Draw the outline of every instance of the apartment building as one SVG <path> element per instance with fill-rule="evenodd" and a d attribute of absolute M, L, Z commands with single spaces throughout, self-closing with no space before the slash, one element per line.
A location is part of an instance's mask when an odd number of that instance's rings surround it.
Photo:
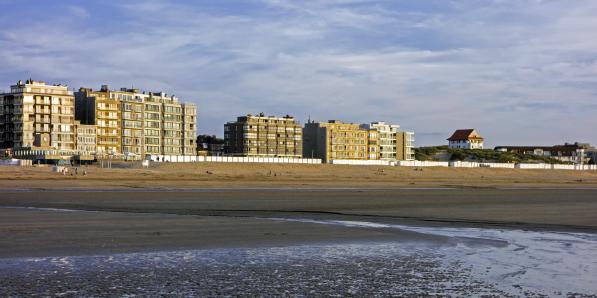
<path fill-rule="evenodd" d="M 162 138 L 163 134 L 162 129 L 163 126 L 162 121 L 163 119 L 162 114 L 163 108 L 162 103 L 159 97 L 155 97 L 148 94 L 148 96 L 144 96 L 144 150 L 145 154 L 163 154 L 162 143 Z"/>
<path fill-rule="evenodd" d="M 121 121 L 121 152 L 127 157 L 141 157 L 144 152 L 144 107 L 143 98 L 139 96 L 140 90 L 136 89 L 131 89 L 121 88 L 120 90 L 110 91 L 110 96 L 111 98 L 120 102 Z M 102 89 L 108 89 L 108 86 L 102 86 Z"/>
<path fill-rule="evenodd" d="M 182 106 L 183 113 L 182 134 L 182 155 L 196 155 L 197 145 L 196 140 L 197 136 L 196 123 L 196 105 L 191 103 L 183 103 Z"/>
<path fill-rule="evenodd" d="M 376 160 L 380 159 L 381 155 L 381 144 L 380 135 L 379 131 L 375 130 L 368 130 L 368 138 L 367 149 L 368 147 L 367 159 L 372 160 Z"/>
<path fill-rule="evenodd" d="M 407 160 L 414 160 L 414 132 L 400 131 L 400 125 L 394 124 L 390 124 L 383 122 L 371 122 L 373 123 L 360 125 L 362 128 L 378 132 L 379 136 L 379 159 L 388 161 Z"/>
<path fill-rule="evenodd" d="M 80 121 L 76 120 L 74 125 L 75 129 L 75 146 L 76 156 L 79 161 L 85 160 L 88 161 L 93 161 L 97 150 L 97 129 L 96 125 L 89 125 L 81 124 Z"/>
<path fill-rule="evenodd" d="M 122 129 L 121 106 L 121 100 L 110 95 L 110 90 L 104 85 L 99 91 L 95 91 L 90 88 L 80 88 L 78 92 L 75 92 L 76 108 L 76 118 L 81 124 L 92 125 L 96 125 L 97 129 L 97 145 L 96 154 L 101 155 L 120 155 L 122 152 Z"/>
<path fill-rule="evenodd" d="M 341 160 L 345 159 L 360 160 L 368 160 L 371 153 L 372 159 L 377 159 L 379 153 L 371 151 L 380 149 L 373 149 L 378 147 L 378 133 L 370 133 L 370 130 L 363 128 L 359 124 L 346 123 L 336 120 L 331 120 L 327 122 L 307 122 L 303 130 L 303 148 L 304 156 L 310 158 L 319 158 L 326 162 L 333 160 Z"/>
<path fill-rule="evenodd" d="M 98 91 L 94 91 L 88 88 L 83 88 L 76 93 L 77 101 L 77 117 L 82 123 L 87 124 L 97 125 L 97 140 L 98 154 L 109 153 L 122 156 L 128 159 L 143 158 L 146 154 L 167 155 L 196 155 L 196 106 L 192 104 L 179 102 L 178 98 L 162 92 L 143 92 L 138 89 L 121 88 L 120 90 L 110 90 L 106 84 Z M 108 143 L 118 147 L 107 147 Z M 114 141 L 116 137 L 118 141 Z"/>
<path fill-rule="evenodd" d="M 284 117 L 266 116 L 262 113 L 256 116 L 250 115 L 238 117 L 236 121 L 225 124 L 224 131 L 224 146 L 225 154 L 233 156 L 283 157 L 292 158 L 302 158 L 303 154 L 303 141 L 302 137 L 303 133 L 302 128 L 298 122 L 292 117 L 288 115 Z"/>
<path fill-rule="evenodd" d="M 400 131 L 396 133 L 396 141 L 397 139 L 396 148 L 396 160 L 415 160 L 414 144 L 415 140 L 414 136 L 414 132 L 406 131 Z"/>
<path fill-rule="evenodd" d="M 163 154 L 168 155 L 182 155 L 183 147 L 183 132 L 182 128 L 183 124 L 183 119 L 182 104 L 173 98 L 166 98 L 163 102 L 163 147 L 162 145 Z"/>
<path fill-rule="evenodd" d="M 379 158 L 377 159 L 384 160 L 393 161 L 397 160 L 397 140 L 396 136 L 399 130 L 400 126 L 395 124 L 388 124 L 384 122 L 373 122 L 369 124 L 364 124 L 360 126 L 365 129 L 377 131 L 379 138 Z"/>
<path fill-rule="evenodd" d="M 74 110 L 74 99 L 73 92 L 68 90 L 67 86 L 61 85 L 49 85 L 44 82 L 29 79 L 25 82 L 20 81 L 10 87 L 10 92 L 0 94 L 0 148 L 10 148 L 14 150 L 24 149 L 29 150 L 50 150 L 75 151 Z"/>

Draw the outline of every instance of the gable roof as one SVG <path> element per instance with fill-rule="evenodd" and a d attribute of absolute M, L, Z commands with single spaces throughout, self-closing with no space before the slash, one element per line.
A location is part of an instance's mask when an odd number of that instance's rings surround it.
<path fill-rule="evenodd" d="M 452 141 L 463 140 L 468 140 L 472 139 L 483 140 L 483 139 L 478 132 L 477 133 L 475 129 L 460 129 L 455 131 L 451 137 L 446 140 Z"/>

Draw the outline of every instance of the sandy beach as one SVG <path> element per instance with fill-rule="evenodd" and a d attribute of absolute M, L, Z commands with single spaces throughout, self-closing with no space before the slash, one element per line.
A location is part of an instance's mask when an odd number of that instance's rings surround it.
<path fill-rule="evenodd" d="M 597 188 L 597 171 L 536 170 L 474 168 L 423 168 L 331 165 L 269 164 L 199 163 L 182 164 L 178 163 L 154 163 L 148 168 L 141 168 L 139 163 L 118 163 L 111 170 L 95 167 L 82 168 L 78 176 L 63 176 L 58 173 L 52 173 L 50 167 L 32 167 L 28 168 L 0 167 L 0 188 L 32 188 L 39 189 L 62 188 L 237 188 L 259 187 L 270 188 L 280 187 L 303 188 L 377 188 L 432 187 L 518 187 Z M 81 174 L 83 170 L 88 171 L 86 177 Z"/>
<path fill-rule="evenodd" d="M 83 168 L 88 175 L 66 176 L 52 172 L 50 167 L 17 168 L 0 167 L 1 206 L 0 256 L 33 256 L 171 249 L 293 244 L 337 240 L 386 239 L 397 234 L 334 228 L 321 229 L 307 223 L 289 222 L 264 222 L 255 218 L 294 218 L 360 220 L 432 226 L 496 227 L 514 229 L 581 231 L 597 231 L 597 172 L 526 170 L 430 168 L 419 170 L 401 167 L 386 167 L 310 165 L 224 164 L 207 163 L 195 164 L 155 164 L 146 170 L 133 163 L 122 163 L 111 169 L 92 167 Z M 50 208 L 80 210 L 93 212 L 54 212 L 24 208 Z M 36 246 L 28 245 L 35 240 Z"/>
<path fill-rule="evenodd" d="M 589 277 L 597 273 L 597 265 L 583 260 L 592 260 L 597 241 L 597 173 L 588 172 L 485 169 L 428 169 L 331 166 L 244 165 L 240 164 L 163 164 L 144 169 L 125 164 L 113 169 L 86 168 L 87 176 L 66 176 L 51 172 L 49 167 L 18 168 L 0 167 L 0 286 L 2 295 L 31 294 L 85 296 L 97 294 L 132 295 L 216 296 L 261 293 L 267 296 L 309 295 L 309 291 L 345 296 L 401 294 L 417 296 L 430 294 L 516 296 L 530 294 L 557 296 L 595 291 Z M 555 272 L 559 286 L 547 287 L 553 281 L 537 279 L 546 272 Z M 270 287 L 257 286 L 274 280 L 286 282 Z"/>

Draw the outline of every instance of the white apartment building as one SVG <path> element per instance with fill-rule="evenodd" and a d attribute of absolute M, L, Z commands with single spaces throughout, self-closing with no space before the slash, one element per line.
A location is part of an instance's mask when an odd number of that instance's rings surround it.
<path fill-rule="evenodd" d="M 61 85 L 51 85 L 38 81 L 34 81 L 30 79 L 25 82 L 20 81 L 15 85 L 11 86 L 10 92 L 0 94 L 0 148 L 23 149 L 47 149 L 69 151 L 75 151 L 74 106 L 74 97 L 73 92 L 68 90 L 67 86 Z"/>
<path fill-rule="evenodd" d="M 386 160 L 393 161 L 397 160 L 397 134 L 399 131 L 400 125 L 394 124 L 388 124 L 384 122 L 373 122 L 369 124 L 364 124 L 360 127 L 370 130 L 376 130 L 378 133 L 379 155 L 378 159 L 382 160 Z"/>
<path fill-rule="evenodd" d="M 403 160 L 414 160 L 414 133 L 410 132 L 400 131 L 400 125 L 383 122 L 371 122 L 373 123 L 361 125 L 361 128 L 377 131 L 378 135 L 379 155 L 377 159 L 390 161 Z"/>

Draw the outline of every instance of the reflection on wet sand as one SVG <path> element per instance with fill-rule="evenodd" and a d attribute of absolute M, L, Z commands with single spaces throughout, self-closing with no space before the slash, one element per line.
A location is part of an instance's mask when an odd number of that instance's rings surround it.
<path fill-rule="evenodd" d="M 0 259 L 0 292 L 2 296 L 39 294 L 54 296 L 58 295 L 91 296 L 100 294 L 124 296 L 129 295 L 142 295 L 219 296 L 223 295 L 296 296 L 323 295 L 336 296 L 439 295 L 478 296 L 486 295 L 509 296 L 537 295 L 560 296 L 597 293 L 597 286 L 592 282 L 597 274 L 597 235 L 581 233 L 548 232 L 471 228 L 418 227 L 375 222 L 289 218 L 259 218 L 265 221 L 287 221 L 339 226 L 351 229 L 387 230 L 394 229 L 438 236 L 446 241 L 427 240 L 422 241 L 362 242 L 350 244 L 318 244 L 277 247 L 239 248 L 133 253 L 91 256 Z"/>

